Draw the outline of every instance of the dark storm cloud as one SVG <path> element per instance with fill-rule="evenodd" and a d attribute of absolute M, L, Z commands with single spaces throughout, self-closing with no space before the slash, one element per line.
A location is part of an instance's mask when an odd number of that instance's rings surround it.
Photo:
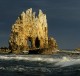
<path fill-rule="evenodd" d="M 49 36 L 53 36 L 57 39 L 58 45 L 59 43 L 60 48 L 74 48 L 80 45 L 80 40 L 79 42 L 80 36 L 78 35 L 80 31 L 79 29 L 80 27 L 80 1 L 78 0 L 0 0 L 0 46 L 2 46 L 2 44 L 5 45 L 9 44 L 6 42 L 8 41 L 11 28 L 12 25 L 20 14 L 22 13 L 20 12 L 27 10 L 29 8 L 33 8 L 33 11 L 37 11 L 38 13 L 38 9 L 42 9 L 43 12 L 47 14 L 48 23 L 49 31 Z"/>

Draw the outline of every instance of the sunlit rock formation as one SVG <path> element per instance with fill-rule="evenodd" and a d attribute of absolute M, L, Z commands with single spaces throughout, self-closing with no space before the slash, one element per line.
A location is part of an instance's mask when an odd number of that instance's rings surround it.
<path fill-rule="evenodd" d="M 79 51 L 80 53 L 80 48 L 76 48 L 75 51 Z"/>
<path fill-rule="evenodd" d="M 14 53 L 21 53 L 25 51 L 29 51 L 28 52 L 31 50 L 32 52 L 32 50 L 36 50 L 40 51 L 37 49 L 53 48 L 51 47 L 56 48 L 56 44 L 54 39 L 49 39 L 48 36 L 48 26 L 46 16 L 46 14 L 43 14 L 43 13 L 40 9 L 39 12 L 38 16 L 35 16 L 35 12 L 32 12 L 32 8 L 29 9 L 25 12 L 22 12 L 22 13 L 18 18 L 16 21 L 12 26 L 11 33 L 9 41 L 9 49 Z M 43 53 L 42 51 L 41 53 Z"/>

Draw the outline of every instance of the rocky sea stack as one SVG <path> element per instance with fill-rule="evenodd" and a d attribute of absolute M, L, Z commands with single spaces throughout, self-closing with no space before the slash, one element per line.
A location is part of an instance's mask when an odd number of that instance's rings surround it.
<path fill-rule="evenodd" d="M 32 12 L 32 8 L 28 9 L 26 12 L 22 12 L 22 13 L 15 22 L 12 26 L 10 37 L 9 42 L 9 48 L 11 51 L 11 53 L 20 54 L 25 53 L 29 54 L 31 53 L 46 54 L 54 54 L 52 53 L 57 52 L 58 48 L 56 41 L 53 37 L 48 37 L 48 25 L 47 23 L 46 14 L 44 14 L 40 9 L 39 12 L 38 16 L 35 15 L 35 12 Z"/>

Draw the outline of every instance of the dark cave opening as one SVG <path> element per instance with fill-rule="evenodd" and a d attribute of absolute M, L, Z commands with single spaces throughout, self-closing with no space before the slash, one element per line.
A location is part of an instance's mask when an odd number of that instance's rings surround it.
<path fill-rule="evenodd" d="M 38 36 L 35 41 L 35 45 L 37 49 L 38 48 L 40 47 L 40 39 L 39 41 Z"/>

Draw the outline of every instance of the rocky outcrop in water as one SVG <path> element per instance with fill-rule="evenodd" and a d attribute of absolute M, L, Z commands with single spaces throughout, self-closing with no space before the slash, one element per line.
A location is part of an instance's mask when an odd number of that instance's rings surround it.
<path fill-rule="evenodd" d="M 48 26 L 46 17 L 46 13 L 45 15 L 40 9 L 39 12 L 38 16 L 35 16 L 35 12 L 32 12 L 32 8 L 31 8 L 29 9 L 25 12 L 22 12 L 22 13 L 18 18 L 14 24 L 12 26 L 11 33 L 9 41 L 9 49 L 13 51 L 12 52 L 17 54 L 18 52 L 18 54 L 23 52 L 26 51 L 28 52 L 33 50 L 44 49 L 48 49 L 48 50 L 50 53 L 49 48 L 53 48 L 51 49 L 55 50 L 53 49 L 57 47 L 55 40 L 53 38 L 49 38 L 48 35 Z M 43 51 L 41 52 L 39 53 L 41 53 L 45 52 Z"/>
<path fill-rule="evenodd" d="M 0 54 L 9 54 L 11 51 L 9 48 L 5 47 L 1 47 L 0 50 Z"/>
<path fill-rule="evenodd" d="M 41 54 L 53 54 L 58 52 L 59 50 L 58 51 L 58 46 L 56 41 L 53 37 L 49 37 L 48 42 L 48 48 L 43 49 L 41 50 L 40 51 Z"/>

